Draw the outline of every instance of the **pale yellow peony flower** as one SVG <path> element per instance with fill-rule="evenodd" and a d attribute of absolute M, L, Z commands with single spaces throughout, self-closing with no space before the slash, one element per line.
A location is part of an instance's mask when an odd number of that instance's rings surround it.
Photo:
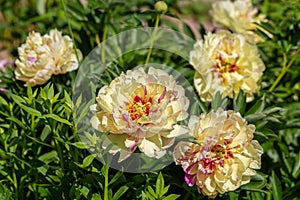
<path fill-rule="evenodd" d="M 37 85 L 41 85 L 45 83 L 50 79 L 53 74 L 63 74 L 78 68 L 78 63 L 73 47 L 72 39 L 68 36 L 62 36 L 61 32 L 60 32 L 55 29 L 50 31 L 49 35 L 47 34 L 41 37 L 40 33 L 32 32 L 29 35 L 26 40 L 26 43 L 21 45 L 18 49 L 19 57 L 15 62 L 17 66 L 15 71 L 16 79 L 21 80 L 25 82 L 25 86 L 29 85 L 33 86 Z M 81 61 L 82 55 L 80 51 L 76 50 Z"/>
<path fill-rule="evenodd" d="M 92 126 L 96 129 L 102 132 L 109 132 L 108 140 L 104 141 L 104 147 L 110 143 L 116 144 L 110 150 L 111 153 L 120 152 L 119 162 L 124 160 L 138 147 L 141 152 L 150 157 L 159 158 L 165 154 L 168 147 L 172 145 L 177 134 L 170 133 L 176 123 L 187 118 L 188 114 L 187 112 L 189 101 L 185 96 L 184 88 L 176 84 L 172 76 L 161 70 L 150 67 L 147 73 L 141 68 L 123 73 L 111 82 L 109 86 L 105 86 L 101 88 L 96 99 L 98 103 L 90 107 L 95 113 L 91 120 Z"/>
<path fill-rule="evenodd" d="M 262 14 L 257 15 L 258 9 L 252 6 L 251 0 L 237 0 L 233 2 L 229 0 L 223 0 L 219 1 L 215 1 L 212 5 L 212 9 L 210 12 L 212 16 L 214 24 L 222 25 L 234 32 L 246 34 L 250 40 L 254 40 L 256 42 L 261 42 L 265 40 L 258 35 L 253 31 L 258 29 L 265 33 L 272 39 L 272 35 L 264 29 L 258 25 L 262 22 L 266 22 L 265 16 Z"/>
<path fill-rule="evenodd" d="M 234 94 L 237 95 L 240 89 L 247 95 L 247 101 L 253 100 L 253 94 L 259 91 L 258 83 L 265 69 L 264 63 L 260 58 L 258 50 L 255 44 L 247 42 L 246 38 L 241 34 L 236 34 L 225 31 L 220 31 L 214 34 L 208 33 L 203 40 L 197 41 L 193 49 L 190 53 L 190 64 L 196 69 L 194 80 L 195 86 L 200 96 L 203 101 L 211 101 L 211 96 L 214 96 L 218 91 L 222 94 L 222 98 L 227 97 L 233 98 Z"/>
<path fill-rule="evenodd" d="M 73 48 L 73 44 L 72 39 L 68 36 L 62 36 L 62 33 L 57 30 L 58 29 L 54 29 L 44 36 L 44 40 L 47 45 L 49 46 L 50 52 L 52 58 L 55 62 L 55 68 L 54 73 L 55 75 L 60 74 L 64 74 L 70 71 L 76 70 L 78 67 L 78 63 L 76 55 Z M 80 51 L 81 50 L 76 49 L 79 60 L 83 59 L 82 58 L 82 55 Z"/>
<path fill-rule="evenodd" d="M 203 113 L 200 117 L 196 116 L 191 116 L 188 127 L 189 134 L 194 138 L 194 142 L 179 142 L 174 149 L 174 159 L 177 165 L 181 165 L 185 173 L 185 181 L 190 186 L 196 184 L 199 192 L 214 199 L 217 194 L 222 194 L 228 191 L 234 191 L 242 185 L 250 182 L 250 177 L 256 174 L 255 169 L 260 169 L 261 165 L 261 156 L 263 150 L 258 141 L 253 140 L 253 134 L 256 126 L 247 124 L 246 120 L 242 118 L 240 114 L 233 111 L 225 111 L 219 109 L 215 112 L 211 112 L 207 114 Z M 175 135 L 178 132 L 182 132 L 183 128 L 176 127 L 173 131 Z"/>

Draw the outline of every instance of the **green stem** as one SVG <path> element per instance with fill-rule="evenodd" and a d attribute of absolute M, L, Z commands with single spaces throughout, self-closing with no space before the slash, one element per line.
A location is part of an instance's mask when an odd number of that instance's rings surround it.
<path fill-rule="evenodd" d="M 107 35 L 108 27 L 107 27 L 109 19 L 110 14 L 110 10 L 108 10 L 104 20 L 104 24 L 103 31 L 102 39 L 101 52 L 101 56 L 102 62 L 104 65 L 105 61 L 105 44 Z"/>
<path fill-rule="evenodd" d="M 14 167 L 12 167 L 13 175 L 13 183 L 15 188 L 16 194 L 16 198 L 18 199 L 19 192 L 18 189 L 18 182 L 17 177 L 15 172 Z"/>
<path fill-rule="evenodd" d="M 57 149 L 60 162 L 60 165 L 63 171 L 64 171 L 64 166 L 63 153 L 59 143 L 60 142 L 55 139 L 55 144 Z"/>
<path fill-rule="evenodd" d="M 34 115 L 31 115 L 31 130 L 34 135 L 35 131 L 35 129 L 34 131 L 35 127 L 35 122 Z"/>
<path fill-rule="evenodd" d="M 36 168 L 34 168 L 35 174 L 35 179 L 36 183 L 33 185 L 34 191 L 34 196 L 36 200 L 38 199 L 37 182 L 38 184 L 38 173 Z M 34 115 L 31 115 L 31 130 L 34 138 L 36 138 L 35 123 L 35 119 Z M 34 159 L 37 159 L 38 149 L 36 145 L 33 146 L 33 151 L 35 152 L 34 155 Z"/>
<path fill-rule="evenodd" d="M 72 39 L 72 41 L 74 45 L 74 49 L 76 57 L 78 63 L 80 62 L 77 50 L 77 46 L 76 43 L 72 29 L 70 22 L 68 18 L 66 18 L 66 19 L 68 26 L 69 31 Z M 64 15 L 67 16 L 66 8 L 66 4 L 65 6 L 64 0 L 61 0 L 61 3 L 63 7 Z"/>
<path fill-rule="evenodd" d="M 157 14 L 154 28 L 152 37 L 151 38 L 149 50 L 147 56 L 145 63 L 145 68 L 147 68 L 147 66 L 149 62 L 149 60 L 151 55 L 154 42 L 155 37 L 157 30 L 160 18 L 160 14 Z"/>
<path fill-rule="evenodd" d="M 275 81 L 269 89 L 269 92 L 273 92 L 276 87 L 279 83 L 288 70 L 292 65 L 295 60 L 297 55 L 299 52 L 300 49 L 299 46 L 296 52 L 288 64 L 286 64 L 287 62 L 287 58 L 286 53 L 283 53 L 283 64 L 281 73 L 279 75 Z"/>
<path fill-rule="evenodd" d="M 109 176 L 108 178 L 109 172 L 109 167 L 108 165 L 104 165 L 104 175 L 105 179 L 104 192 L 104 200 L 108 200 L 108 180 Z"/>

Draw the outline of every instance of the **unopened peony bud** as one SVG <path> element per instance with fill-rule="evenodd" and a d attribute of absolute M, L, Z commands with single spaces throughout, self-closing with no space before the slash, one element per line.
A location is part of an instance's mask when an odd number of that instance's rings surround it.
<path fill-rule="evenodd" d="M 167 12 L 168 8 L 167 4 L 163 1 L 159 1 L 155 3 L 155 10 L 158 12 L 164 13 L 163 14 Z"/>

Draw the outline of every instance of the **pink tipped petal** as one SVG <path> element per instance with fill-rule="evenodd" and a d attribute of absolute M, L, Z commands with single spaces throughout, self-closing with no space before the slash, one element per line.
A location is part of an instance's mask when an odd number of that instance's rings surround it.
<path fill-rule="evenodd" d="M 163 92 L 159 98 L 158 100 L 158 104 L 160 104 L 162 100 L 163 100 L 166 95 L 167 91 L 165 86 L 164 88 L 164 91 Z"/>
<path fill-rule="evenodd" d="M 191 175 L 187 173 L 186 173 L 184 177 L 185 181 L 188 185 L 189 186 L 191 187 L 195 185 L 194 184 L 196 183 L 196 176 L 195 175 Z"/>

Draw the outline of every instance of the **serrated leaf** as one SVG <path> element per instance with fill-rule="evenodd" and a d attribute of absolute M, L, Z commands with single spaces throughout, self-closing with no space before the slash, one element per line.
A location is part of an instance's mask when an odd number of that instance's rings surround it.
<path fill-rule="evenodd" d="M 127 186 L 123 186 L 119 188 L 117 192 L 113 195 L 113 200 L 118 200 L 121 196 L 125 194 L 125 192 L 130 188 Z"/>
<path fill-rule="evenodd" d="M 280 181 L 276 175 L 274 171 L 272 171 L 272 173 L 270 177 L 271 186 L 272 190 L 272 195 L 274 200 L 281 200 L 282 198 L 282 190 Z"/>

